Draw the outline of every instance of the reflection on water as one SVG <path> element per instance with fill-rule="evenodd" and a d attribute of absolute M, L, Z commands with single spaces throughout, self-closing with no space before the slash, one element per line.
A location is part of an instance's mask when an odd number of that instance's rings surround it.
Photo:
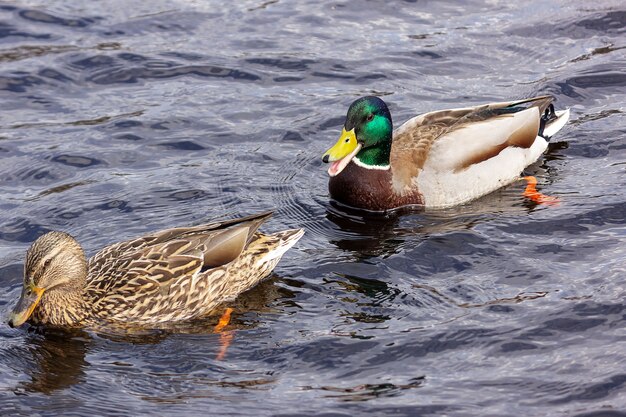
<path fill-rule="evenodd" d="M 390 383 L 374 384 L 368 384 L 347 388 L 324 386 L 316 388 L 312 387 L 302 387 L 302 389 L 309 390 L 316 389 L 327 392 L 325 398 L 334 398 L 343 401 L 364 401 L 380 397 L 394 397 L 400 394 L 401 391 L 420 387 L 424 382 L 424 377 L 412 378 L 407 384 L 394 384 Z"/>
<path fill-rule="evenodd" d="M 8 360 L 17 357 L 24 366 L 27 380 L 19 382 L 13 391 L 18 395 L 26 395 L 30 393 L 42 393 L 47 395 L 85 382 L 85 370 L 91 365 L 87 360 L 87 356 L 91 350 L 101 342 L 110 341 L 130 349 L 138 345 L 157 345 L 173 335 L 213 334 L 217 316 L 204 319 L 179 324 L 166 329 L 117 329 L 97 329 L 95 334 L 87 331 L 34 327 L 29 327 L 20 343 L 14 344 L 2 352 L 2 356 Z M 233 342 L 237 342 L 237 330 L 254 329 L 259 323 L 252 317 L 264 313 L 270 313 L 276 309 L 269 307 L 279 298 L 288 299 L 294 296 L 287 288 L 277 287 L 275 277 L 259 284 L 253 293 L 245 293 L 236 300 L 227 305 L 235 310 L 226 332 L 217 335 L 214 359 L 217 363 L 228 357 L 228 350 Z M 210 383 L 217 386 L 231 386 L 244 388 L 267 384 L 271 381 L 251 380 L 232 382 L 215 380 Z M 134 365 L 117 361 L 113 365 L 124 368 Z M 167 352 L 159 352 L 161 356 Z M 168 360 L 166 356 L 160 359 Z"/>
<path fill-rule="evenodd" d="M 440 415 L 601 415 L 623 409 L 624 354 L 618 329 L 623 328 L 625 207 L 624 190 L 625 12 L 621 2 L 485 2 L 337 1 L 332 3 L 266 1 L 224 2 L 92 2 L 56 1 L 0 4 L 0 90 L 3 94 L 0 116 L 0 265 L 0 315 L 7 316 L 19 296 L 25 250 L 31 242 L 46 231 L 58 229 L 74 234 L 90 254 L 110 243 L 165 228 L 276 209 L 267 230 L 304 227 L 308 232 L 280 263 L 273 278 L 222 308 L 235 308 L 229 327 L 215 333 L 216 317 L 157 330 L 67 332 L 51 329 L 0 329 L 0 402 L 6 415 L 312 415 L 317 414 Z M 557 206 L 539 206 L 521 196 L 525 184 L 516 183 L 474 202 L 444 210 L 401 210 L 381 216 L 351 210 L 329 201 L 321 154 L 340 132 L 347 107 L 358 95 L 383 94 L 397 124 L 426 111 L 549 94 L 555 95 L 558 108 L 572 109 L 572 120 L 525 174 L 537 176 L 541 193 L 560 198 Z"/>
<path fill-rule="evenodd" d="M 47 331 L 42 334 L 31 334 L 25 342 L 27 350 L 23 346 L 14 348 L 21 350 L 18 354 L 26 356 L 25 360 L 30 364 L 26 371 L 30 381 L 20 383 L 15 390 L 17 394 L 25 392 L 38 392 L 46 394 L 50 394 L 55 391 L 65 389 L 71 386 L 82 382 L 85 377 L 85 369 L 89 364 L 86 360 L 86 355 L 91 342 L 86 333 L 78 332 L 64 332 L 60 331 Z"/>
<path fill-rule="evenodd" d="M 461 206 L 444 209 L 423 211 L 416 207 L 407 207 L 384 213 L 377 213 L 354 209 L 333 201 L 327 207 L 326 218 L 339 228 L 335 235 L 331 237 L 330 242 L 343 250 L 351 251 L 359 259 L 367 259 L 373 257 L 387 257 L 401 250 L 404 242 L 408 240 L 413 245 L 431 236 L 472 229 L 479 224 L 491 221 L 503 216 L 524 216 L 536 209 L 538 204 L 522 197 L 525 182 L 520 181 L 503 190 L 497 191 L 486 197 Z"/>

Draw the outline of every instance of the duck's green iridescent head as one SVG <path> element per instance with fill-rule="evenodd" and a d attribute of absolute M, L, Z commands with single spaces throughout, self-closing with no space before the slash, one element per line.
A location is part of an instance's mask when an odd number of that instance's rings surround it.
<path fill-rule="evenodd" d="M 392 121 L 388 107 L 382 99 L 372 96 L 367 96 L 354 101 L 349 108 L 342 133 L 336 144 L 323 155 L 323 162 L 332 162 L 328 172 L 330 176 L 337 176 L 355 156 L 363 165 L 374 167 L 388 166 L 391 148 L 392 134 Z"/>

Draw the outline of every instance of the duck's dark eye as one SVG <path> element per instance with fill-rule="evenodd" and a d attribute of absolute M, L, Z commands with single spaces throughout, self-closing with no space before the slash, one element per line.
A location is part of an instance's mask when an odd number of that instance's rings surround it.
<path fill-rule="evenodd" d="M 367 117 L 367 120 L 368 122 L 372 120 L 373 120 L 374 116 L 373 112 L 371 115 L 370 113 Z"/>

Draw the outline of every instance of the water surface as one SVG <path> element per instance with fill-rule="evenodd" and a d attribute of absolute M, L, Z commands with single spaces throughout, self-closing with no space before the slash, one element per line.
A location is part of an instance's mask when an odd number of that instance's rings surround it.
<path fill-rule="evenodd" d="M 618 416 L 626 411 L 626 344 L 624 299 L 626 284 L 625 110 L 626 94 L 626 9 L 620 1 L 331 1 L 136 1 L 85 2 L 72 0 L 40 2 L 29 0 L 0 5 L 0 285 L 0 316 L 6 317 L 20 294 L 24 251 L 35 238 L 48 230 L 60 229 L 75 235 L 90 254 L 109 243 L 163 228 L 276 209 L 266 231 L 304 226 L 308 233 L 284 258 L 270 280 L 238 299 L 225 357 L 219 358 L 225 335 L 213 334 L 211 320 L 184 325 L 175 334 L 157 333 L 139 338 L 110 337 L 89 332 L 44 332 L 0 325 L 0 406 L 6 415 L 322 415 L 449 415 Z M 330 205 L 321 153 L 337 139 L 349 103 L 366 93 L 385 96 L 397 125 L 419 112 L 548 94 L 555 95 L 557 108 L 572 108 L 572 121 L 554 138 L 546 155 L 525 171 L 538 178 L 542 192 L 561 198 L 559 206 L 537 206 L 522 199 L 520 183 L 458 208 L 370 218 Z"/>

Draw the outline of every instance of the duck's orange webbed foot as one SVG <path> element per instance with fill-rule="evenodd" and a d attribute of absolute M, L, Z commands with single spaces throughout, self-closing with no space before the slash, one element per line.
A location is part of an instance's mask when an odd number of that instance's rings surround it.
<path fill-rule="evenodd" d="M 222 331 L 229 323 L 233 309 L 231 308 L 227 308 L 220 318 L 218 324 L 214 327 L 214 331 L 220 334 L 220 349 L 216 357 L 216 360 L 221 360 L 225 357 L 227 350 L 231 343 L 233 338 L 233 333 L 229 331 Z"/>
<path fill-rule="evenodd" d="M 220 318 L 218 323 L 214 328 L 215 333 L 219 333 L 229 324 L 231 316 L 233 309 L 231 308 L 226 308 L 226 309 Z"/>
<path fill-rule="evenodd" d="M 525 197 L 538 204 L 555 205 L 561 201 L 558 198 L 550 196 L 545 195 L 536 190 L 537 180 L 534 176 L 526 176 L 521 178 L 526 181 L 527 185 L 525 191 L 522 193 Z"/>

